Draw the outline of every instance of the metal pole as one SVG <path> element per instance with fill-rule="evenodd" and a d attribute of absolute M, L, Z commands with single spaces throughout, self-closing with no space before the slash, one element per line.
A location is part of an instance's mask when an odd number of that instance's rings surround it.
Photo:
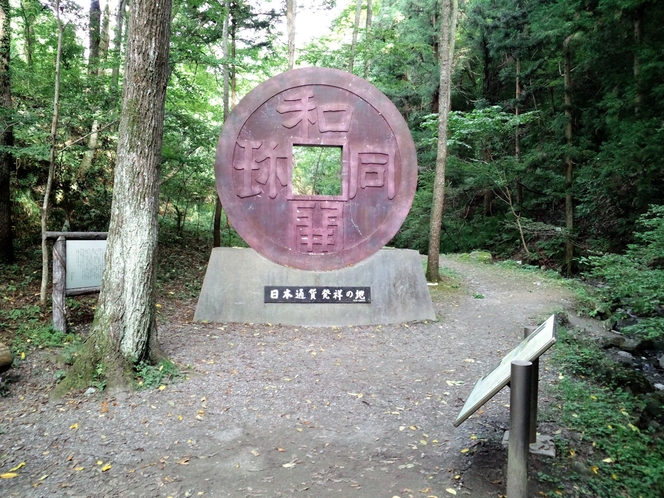
<path fill-rule="evenodd" d="M 507 498 L 528 498 L 528 467 L 530 422 L 531 380 L 533 371 L 531 362 L 520 360 L 513 360 L 511 364 L 510 397 L 510 429 L 508 451 L 507 484 Z"/>
<path fill-rule="evenodd" d="M 532 362 L 533 368 L 532 367 L 533 372 L 531 378 L 531 398 L 530 421 L 530 443 L 537 443 L 537 426 L 538 404 L 538 391 L 539 369 L 539 357 Z M 538 328 L 534 326 L 524 326 L 524 338 L 526 338 L 534 332 Z"/>

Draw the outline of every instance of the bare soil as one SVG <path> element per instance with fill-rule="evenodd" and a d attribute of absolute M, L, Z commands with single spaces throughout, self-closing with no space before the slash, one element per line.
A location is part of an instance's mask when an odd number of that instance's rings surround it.
<path fill-rule="evenodd" d="M 524 326 L 540 324 L 554 311 L 570 310 L 573 305 L 573 293 L 562 285 L 539 274 L 443 256 L 440 265 L 456 275 L 431 291 L 439 321 L 363 327 L 298 328 L 264 324 L 193 324 L 195 299 L 164 300 L 159 340 L 170 357 L 187 372 L 187 380 L 158 389 L 127 392 L 76 393 L 62 400 L 50 401 L 56 369 L 56 351 L 36 351 L 10 372 L 7 397 L 0 398 L 0 475 L 25 462 L 12 479 L 0 479 L 0 496 L 151 497 L 274 497 L 289 496 L 394 498 L 461 496 L 496 497 L 505 494 L 507 451 L 499 444 L 509 424 L 509 389 L 503 390 L 457 429 L 452 424 L 477 379 L 492 369 L 521 339 Z M 545 407 L 548 397 L 546 363 L 545 354 L 539 401 Z M 544 457 L 532 457 L 532 473 L 548 463 Z M 538 483 L 532 482 L 532 496 L 538 496 Z"/>

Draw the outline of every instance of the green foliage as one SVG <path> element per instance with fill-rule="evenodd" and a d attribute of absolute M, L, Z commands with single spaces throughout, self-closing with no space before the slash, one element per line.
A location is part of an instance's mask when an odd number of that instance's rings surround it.
<path fill-rule="evenodd" d="M 15 357 L 22 357 L 21 353 L 24 353 L 35 348 L 45 348 L 62 347 L 68 344 L 78 341 L 78 339 L 74 334 L 61 332 L 54 329 L 51 324 L 43 324 L 29 320 L 28 323 L 22 324 L 16 329 L 15 337 L 11 345 Z"/>
<path fill-rule="evenodd" d="M 106 370 L 104 363 L 99 362 L 95 367 L 93 375 L 93 379 L 91 385 L 91 386 L 96 388 L 98 391 L 102 391 L 105 389 L 107 381 Z"/>
<path fill-rule="evenodd" d="M 589 256 L 582 261 L 590 267 L 586 273 L 589 278 L 599 280 L 600 284 L 595 287 L 596 299 L 601 305 L 595 307 L 594 312 L 611 312 L 613 321 L 629 317 L 637 317 L 637 323 L 625 328 L 626 332 L 640 335 L 648 339 L 664 337 L 664 310 L 661 305 L 664 301 L 664 206 L 652 206 L 648 212 L 639 219 L 638 226 L 643 230 L 635 234 L 635 243 L 629 245 L 625 254 L 614 254 L 608 253 L 598 256 Z"/>
<path fill-rule="evenodd" d="M 653 490 L 664 488 L 664 447 L 659 443 L 661 435 L 656 432 L 654 424 L 649 423 L 646 408 L 649 403 L 659 403 L 659 413 L 663 413 L 661 399 L 657 395 L 641 394 L 634 390 L 628 379 L 617 376 L 611 371 L 619 367 L 601 350 L 593 343 L 573 339 L 562 329 L 559 334 L 559 341 L 553 350 L 555 362 L 564 374 L 556 385 L 555 390 L 560 402 L 548 415 L 562 422 L 567 429 L 576 433 L 578 437 L 566 439 L 559 438 L 557 444 L 561 454 L 558 464 L 560 475 L 552 477 L 558 492 L 568 483 L 568 489 L 574 482 L 574 490 L 567 489 L 568 494 L 576 496 L 653 496 Z M 590 475 L 586 478 L 576 475 L 574 464 L 578 459 L 589 469 Z"/>
<path fill-rule="evenodd" d="M 162 385 L 183 380 L 184 375 L 174 363 L 168 360 L 162 360 L 156 365 L 152 365 L 146 362 L 141 362 L 135 367 L 136 387 L 139 389 L 153 389 Z"/>
<path fill-rule="evenodd" d="M 293 171 L 292 175 L 293 191 L 294 195 L 323 195 L 336 196 L 341 195 L 341 182 L 342 174 L 341 147 L 293 146 Z"/>

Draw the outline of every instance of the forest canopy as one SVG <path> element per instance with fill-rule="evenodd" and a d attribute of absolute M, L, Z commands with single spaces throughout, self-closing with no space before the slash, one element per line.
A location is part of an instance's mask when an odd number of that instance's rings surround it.
<path fill-rule="evenodd" d="M 571 273 L 595 271 L 604 254 L 634 255 L 635 245 L 647 246 L 643 233 L 662 238 L 660 231 L 643 231 L 644 223 L 661 218 L 664 201 L 664 79 L 664 3 L 647 0 L 461 0 L 459 10 L 452 67 L 445 202 L 440 252 L 491 251 L 494 255 Z M 11 218 L 14 254 L 34 251 L 40 240 L 40 207 L 46 191 L 50 146 L 54 145 L 55 163 L 48 230 L 103 231 L 108 228 L 117 142 L 117 127 L 123 80 L 127 20 L 131 13 L 131 1 L 60 2 L 62 37 L 57 131 L 51 135 L 58 28 L 53 3 L 36 0 L 4 1 L 7 25 L 1 46 L 4 64 L 0 71 L 2 130 L 0 183 Z M 173 5 L 159 204 L 160 230 L 186 245 L 188 233 L 212 244 L 216 196 L 213 167 L 215 147 L 224 118 L 224 98 L 228 97 L 228 110 L 253 86 L 287 69 L 286 1 L 234 0 L 230 1 L 176 0 Z M 318 0 L 298 5 L 296 66 L 316 65 L 349 70 L 374 84 L 391 99 L 407 120 L 418 147 L 419 182 L 413 208 L 391 245 L 427 251 L 435 163 L 439 98 L 438 36 L 441 4 L 435 0 L 378 0 L 350 1 Z M 302 189 L 325 189 L 330 181 L 304 173 Z M 242 244 L 222 215 L 223 244 Z M 645 262 L 645 269 L 662 271 L 661 256 Z M 298 24 L 302 19 L 318 19 L 314 30 Z M 9 236 L 0 222 L 3 241 Z"/>

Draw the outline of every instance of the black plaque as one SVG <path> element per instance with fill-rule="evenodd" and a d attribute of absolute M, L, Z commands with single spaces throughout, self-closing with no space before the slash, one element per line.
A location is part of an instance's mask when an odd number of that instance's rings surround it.
<path fill-rule="evenodd" d="M 311 304 L 371 304 L 371 287 L 325 286 L 264 286 L 264 303 Z"/>

